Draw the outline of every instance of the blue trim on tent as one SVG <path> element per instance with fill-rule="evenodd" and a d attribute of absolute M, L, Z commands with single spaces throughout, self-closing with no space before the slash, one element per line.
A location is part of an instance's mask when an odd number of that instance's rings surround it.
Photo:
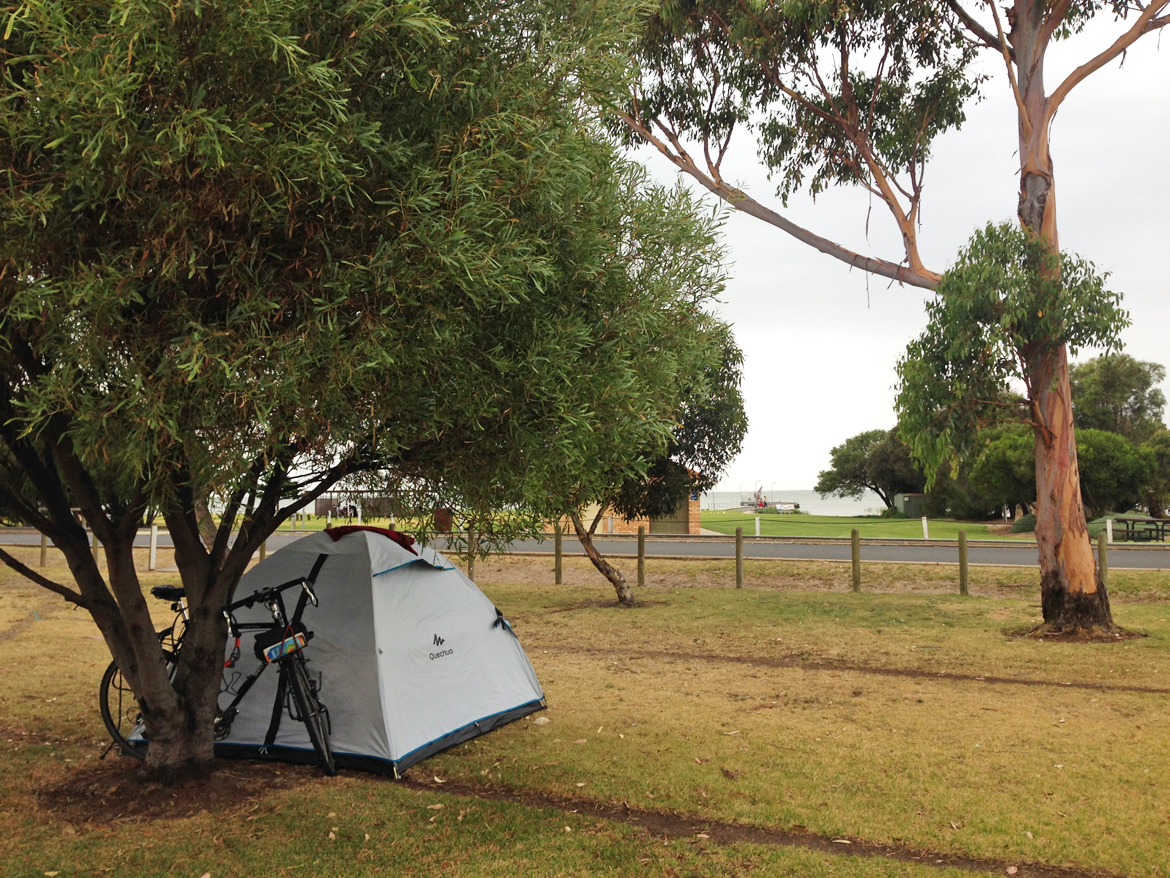
<path fill-rule="evenodd" d="M 466 724 L 460 728 L 444 734 L 404 754 L 393 762 L 400 763 L 408 759 L 414 754 L 429 747 L 446 738 L 454 736 L 465 730 L 496 717 L 536 705 L 542 707 L 544 706 L 544 697 L 543 692 L 540 698 L 500 711 L 482 717 Z"/>

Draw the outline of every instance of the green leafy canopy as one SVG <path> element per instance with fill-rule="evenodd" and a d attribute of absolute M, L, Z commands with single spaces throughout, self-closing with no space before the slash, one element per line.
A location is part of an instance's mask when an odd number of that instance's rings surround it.
<path fill-rule="evenodd" d="M 911 344 L 897 366 L 898 382 L 896 405 L 901 430 L 931 481 L 939 464 L 971 454 L 979 428 L 1010 419 L 1038 425 L 1032 404 L 1038 389 L 1029 386 L 1028 362 L 1064 344 L 1074 353 L 1081 347 L 1116 348 L 1120 330 L 1130 323 L 1119 294 L 1106 289 L 1107 275 L 1099 274 L 1092 263 L 1070 254 L 1049 255 L 1040 241 L 1030 238 L 1012 223 L 1002 223 L 979 230 L 942 279 L 935 298 L 927 304 L 928 328 Z M 1012 398 L 1009 388 L 1024 385 L 1024 401 Z"/>

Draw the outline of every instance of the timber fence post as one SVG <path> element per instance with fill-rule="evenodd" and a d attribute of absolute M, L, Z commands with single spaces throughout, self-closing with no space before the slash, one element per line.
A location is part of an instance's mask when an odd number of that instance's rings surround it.
<path fill-rule="evenodd" d="M 852 585 L 852 590 L 856 593 L 861 592 L 861 568 L 860 545 L 860 534 L 858 528 L 853 528 L 851 532 Z"/>
<path fill-rule="evenodd" d="M 965 530 L 959 530 L 958 535 L 959 569 L 959 578 L 960 594 L 965 596 L 969 595 L 968 554 L 967 537 Z"/>
<path fill-rule="evenodd" d="M 148 570 L 154 571 L 157 566 L 158 524 L 152 524 L 150 531 Z"/>
<path fill-rule="evenodd" d="M 555 580 L 556 585 L 563 585 L 563 533 L 559 520 L 555 526 L 555 560 L 554 564 Z"/>
<path fill-rule="evenodd" d="M 1098 568 L 1100 581 L 1103 586 L 1108 586 L 1108 551 L 1107 536 L 1104 530 L 1098 535 Z"/>
<path fill-rule="evenodd" d="M 259 550 L 259 560 L 261 561 L 265 560 L 266 556 L 266 540 L 261 543 Z"/>
<path fill-rule="evenodd" d="M 1114 540 L 1113 533 L 1113 520 L 1107 518 L 1106 521 L 1107 544 L 1113 544 Z"/>
<path fill-rule="evenodd" d="M 923 534 L 923 540 L 929 540 L 929 536 L 928 521 L 926 516 L 922 516 L 921 520 L 922 524 Z"/>
<path fill-rule="evenodd" d="M 742 589 L 744 584 L 744 575 L 743 571 L 744 565 L 743 560 L 743 527 L 737 527 L 735 534 L 736 540 L 735 544 L 736 548 L 736 589 Z"/>
<path fill-rule="evenodd" d="M 637 582 L 640 589 L 645 585 L 645 526 L 640 525 L 638 528 L 638 535 L 637 544 L 638 548 L 637 571 Z"/>
<path fill-rule="evenodd" d="M 48 540 L 47 536 L 42 532 L 40 542 L 40 562 L 39 566 L 43 568 L 47 566 L 47 556 Z"/>

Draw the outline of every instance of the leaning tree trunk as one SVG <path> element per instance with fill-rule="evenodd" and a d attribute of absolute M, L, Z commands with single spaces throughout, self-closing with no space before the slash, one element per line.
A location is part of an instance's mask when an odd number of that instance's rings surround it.
<path fill-rule="evenodd" d="M 1098 576 L 1083 510 L 1072 413 L 1067 350 L 1064 345 L 1043 351 L 1040 346 L 1026 359 L 1036 437 L 1035 453 L 1037 488 L 1036 535 L 1039 551 L 1042 611 L 1045 624 L 1055 630 L 1113 629 L 1106 589 Z M 1018 214 L 1025 231 L 1043 241 L 1050 253 L 1059 254 L 1054 176 L 1046 121 L 1048 104 L 1043 78 L 1044 57 L 1049 39 L 1046 0 L 1017 0 L 1011 18 L 1011 38 L 1018 73 L 1017 96 L 1021 169 Z"/>
<path fill-rule="evenodd" d="M 635 599 L 632 591 L 619 571 L 605 560 L 596 547 L 593 541 L 593 531 L 601 517 L 602 512 L 599 512 L 590 528 L 586 529 L 576 513 L 571 513 L 570 517 L 579 540 L 588 558 L 595 567 L 614 586 L 619 606 L 628 606 L 635 605 Z"/>

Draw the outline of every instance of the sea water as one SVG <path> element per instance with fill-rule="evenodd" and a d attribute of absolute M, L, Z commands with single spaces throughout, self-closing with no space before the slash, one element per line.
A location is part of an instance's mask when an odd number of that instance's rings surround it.
<path fill-rule="evenodd" d="M 770 491 L 765 488 L 763 494 L 768 503 L 799 503 L 799 512 L 817 515 L 844 516 L 878 515 L 886 508 L 877 494 L 867 491 L 858 499 L 829 496 L 823 499 L 817 492 L 810 490 L 780 490 Z M 754 491 L 714 491 L 700 495 L 701 510 L 713 510 L 732 509 L 752 504 Z"/>

